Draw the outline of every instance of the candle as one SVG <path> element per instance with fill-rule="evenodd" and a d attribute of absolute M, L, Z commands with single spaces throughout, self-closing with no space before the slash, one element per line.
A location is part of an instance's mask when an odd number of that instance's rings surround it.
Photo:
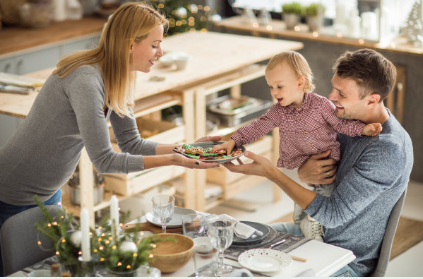
<path fill-rule="evenodd" d="M 110 214 L 112 226 L 112 234 L 114 238 L 119 231 L 119 219 L 118 200 L 117 198 L 114 194 L 111 198 L 110 203 Z"/>
<path fill-rule="evenodd" d="M 89 225 L 89 213 L 87 209 L 82 207 L 80 215 L 80 220 L 81 224 L 80 229 L 82 233 L 81 249 L 82 253 L 82 260 L 85 262 L 91 261 L 90 243 L 89 230 L 90 230 Z"/>

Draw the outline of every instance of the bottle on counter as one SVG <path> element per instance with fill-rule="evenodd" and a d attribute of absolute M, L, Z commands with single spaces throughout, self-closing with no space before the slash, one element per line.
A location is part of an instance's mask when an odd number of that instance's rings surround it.
<path fill-rule="evenodd" d="M 78 0 L 67 0 L 66 12 L 67 18 L 67 19 L 72 20 L 81 20 L 83 16 L 83 9 L 81 5 Z"/>
<path fill-rule="evenodd" d="M 67 1 L 65 0 L 53 0 L 54 14 L 54 21 L 63 21 L 67 19 L 66 13 L 66 9 Z"/>

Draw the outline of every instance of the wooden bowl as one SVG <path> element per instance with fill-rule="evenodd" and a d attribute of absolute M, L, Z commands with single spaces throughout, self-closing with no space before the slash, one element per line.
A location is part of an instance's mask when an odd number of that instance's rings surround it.
<path fill-rule="evenodd" d="M 162 273 L 169 273 L 174 272 L 178 270 L 188 263 L 192 256 L 194 247 L 194 242 L 191 238 L 181 234 L 169 233 L 162 233 L 158 235 L 162 238 L 171 237 L 176 239 L 177 242 L 169 241 L 158 242 L 156 247 L 153 252 L 154 256 L 153 260 L 150 264 L 150 266 L 158 268 Z"/>

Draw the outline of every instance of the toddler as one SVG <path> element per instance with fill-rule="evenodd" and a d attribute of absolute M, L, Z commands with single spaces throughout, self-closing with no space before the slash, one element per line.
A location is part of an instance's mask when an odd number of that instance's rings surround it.
<path fill-rule="evenodd" d="M 382 131 L 382 127 L 380 123 L 365 124 L 361 121 L 338 118 L 335 114 L 335 105 L 328 99 L 311 92 L 315 89 L 312 80 L 312 72 L 305 58 L 297 52 L 287 51 L 274 56 L 269 62 L 265 71 L 265 77 L 271 93 L 277 101 L 268 112 L 247 126 L 238 129 L 231 139 L 223 144 L 215 146 L 213 150 L 225 149 L 229 153 L 236 147 L 256 141 L 274 128 L 278 127 L 280 137 L 279 158 L 276 166 L 291 169 L 299 168 L 310 156 L 331 149 L 330 157 L 336 161 L 340 161 L 340 145 L 337 139 L 337 132 L 353 137 L 362 135 L 375 136 Z M 305 236 L 322 242 L 324 234 L 322 225 L 305 213 L 301 207 L 295 204 L 294 213 L 294 222 L 299 225 Z M 334 189 L 334 183 L 324 185 L 311 185 L 319 195 L 330 196 Z M 334 175 L 327 172 L 328 177 Z"/>

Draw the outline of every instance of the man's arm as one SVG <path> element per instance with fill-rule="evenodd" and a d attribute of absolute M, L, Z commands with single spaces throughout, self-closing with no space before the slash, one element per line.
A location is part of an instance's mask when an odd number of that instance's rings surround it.
<path fill-rule="evenodd" d="M 286 194 L 300 206 L 304 209 L 308 207 L 315 197 L 316 193 L 310 190 L 306 189 L 294 181 L 287 176 L 276 167 L 268 160 L 262 156 L 254 154 L 253 152 L 247 151 L 243 155 L 253 160 L 252 163 L 244 164 L 239 160 L 240 165 L 236 165 L 231 162 L 223 165 L 229 170 L 233 172 L 241 173 L 249 175 L 254 175 L 266 177 L 270 180 L 277 184 Z"/>

